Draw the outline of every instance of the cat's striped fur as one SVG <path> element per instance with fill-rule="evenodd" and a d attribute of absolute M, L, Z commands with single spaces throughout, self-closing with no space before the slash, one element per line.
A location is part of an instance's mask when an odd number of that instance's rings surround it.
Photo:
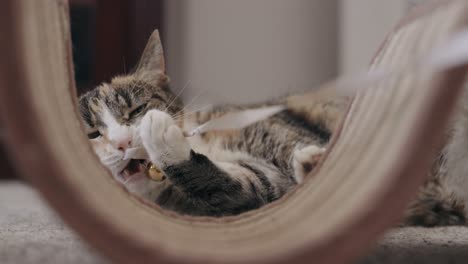
<path fill-rule="evenodd" d="M 313 106 L 313 111 L 296 108 L 291 108 L 263 121 L 238 131 L 210 132 L 191 138 L 185 138 L 180 130 L 195 126 L 226 113 L 259 106 L 222 106 L 200 113 L 181 115 L 183 105 L 169 89 L 169 81 L 165 73 L 161 46 L 158 34 L 154 33 L 149 42 L 139 65 L 134 73 L 126 76 L 114 78 L 111 83 L 102 85 L 80 97 L 80 107 L 82 116 L 93 147 L 103 163 L 110 169 L 115 178 L 123 183 L 131 191 L 155 202 L 164 208 L 183 214 L 203 216 L 218 216 L 233 215 L 257 208 L 278 199 L 300 182 L 315 166 L 321 156 L 334 128 L 342 115 L 346 100 L 339 104 L 319 103 Z M 145 177 L 123 177 L 129 175 L 121 173 L 130 165 L 122 159 L 126 148 L 144 146 L 149 154 L 151 162 L 158 165 L 168 178 L 162 182 L 154 182 Z M 319 117 L 322 113 L 330 115 L 325 122 L 310 113 L 316 113 Z M 175 121 L 174 116 L 184 116 Z M 275 103 L 286 103 L 280 100 Z"/>
<path fill-rule="evenodd" d="M 289 109 L 272 117 L 241 130 L 210 132 L 188 139 L 182 135 L 181 129 L 188 130 L 223 114 L 249 108 L 255 108 L 263 105 L 239 106 L 220 106 L 204 112 L 184 114 L 182 102 L 169 90 L 169 78 L 165 75 L 163 54 L 158 34 L 154 33 L 135 72 L 128 75 L 114 78 L 111 83 L 102 85 L 80 97 L 80 109 L 91 143 L 101 160 L 111 171 L 114 177 L 134 193 L 155 202 L 164 208 L 183 214 L 203 216 L 220 216 L 233 215 L 257 208 L 278 199 L 295 186 L 314 168 L 345 110 L 349 102 L 349 98 L 335 98 L 313 102 L 308 101 L 291 106 L 283 99 L 273 102 L 289 105 Z M 464 104 L 468 99 L 468 91 L 465 95 L 447 138 L 447 143 L 435 163 L 426 183 L 408 209 L 403 224 L 410 225 L 437 226 L 466 224 L 467 210 L 464 205 L 468 198 L 466 190 L 468 183 L 465 179 L 468 126 L 467 108 Z M 152 181 L 142 173 L 129 178 L 122 177 L 122 171 L 131 164 L 123 160 L 125 148 L 144 146 L 150 156 L 150 161 L 163 169 L 168 179 L 161 182 Z"/>

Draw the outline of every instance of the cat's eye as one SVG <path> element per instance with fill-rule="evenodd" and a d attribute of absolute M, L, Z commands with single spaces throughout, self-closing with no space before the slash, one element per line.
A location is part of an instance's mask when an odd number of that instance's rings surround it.
<path fill-rule="evenodd" d="M 133 118 L 144 111 L 146 109 L 147 105 L 147 103 L 146 103 L 144 104 L 143 104 L 138 107 L 132 111 L 131 111 L 129 115 L 131 119 L 132 118 Z"/>
<path fill-rule="evenodd" d="M 89 139 L 95 139 L 101 136 L 101 133 L 98 131 L 94 131 L 96 132 L 88 133 L 87 135 Z"/>

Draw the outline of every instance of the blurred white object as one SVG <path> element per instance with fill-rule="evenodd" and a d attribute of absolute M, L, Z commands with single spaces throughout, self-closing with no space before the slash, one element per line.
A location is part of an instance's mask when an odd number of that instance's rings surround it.
<path fill-rule="evenodd" d="M 338 0 L 332 0 L 235 0 L 172 0 L 167 2 L 166 18 L 167 22 L 165 51 L 167 51 L 169 71 L 176 89 L 181 89 L 188 80 L 191 84 L 184 93 L 187 102 L 202 91 L 206 91 L 197 101 L 196 106 L 202 106 L 205 102 L 216 103 L 228 101 L 234 103 L 256 102 L 283 95 L 288 92 L 307 90 L 336 76 L 338 68 L 338 55 L 337 51 L 338 37 Z"/>
<path fill-rule="evenodd" d="M 349 74 L 365 68 L 369 65 L 373 55 L 375 54 L 386 35 L 391 31 L 406 12 L 408 8 L 408 0 L 342 0 L 340 8 L 340 16 L 341 20 L 340 25 L 341 29 L 340 52 L 341 50 L 340 65 L 340 72 L 343 74 Z"/>
<path fill-rule="evenodd" d="M 187 137 L 193 136 L 197 134 L 201 134 L 209 131 L 228 130 L 241 129 L 258 122 L 268 118 L 286 109 L 286 107 L 281 105 L 275 105 L 277 106 L 264 107 L 253 109 L 244 110 L 236 112 L 232 112 L 218 118 L 213 119 L 197 127 L 186 134 Z"/>
<path fill-rule="evenodd" d="M 197 109 L 209 103 L 214 104 L 225 102 L 236 103 L 258 102 L 287 93 L 304 91 L 313 88 L 336 77 L 339 73 L 352 74 L 366 68 L 385 35 L 393 28 L 409 7 L 424 1 L 418 0 L 287 0 L 172 0 L 166 2 L 166 34 L 164 38 L 169 73 L 172 78 L 174 90 L 179 91 L 187 82 L 191 82 L 182 95 L 186 102 L 191 102 L 192 98 L 198 98 L 190 105 L 189 110 Z"/>

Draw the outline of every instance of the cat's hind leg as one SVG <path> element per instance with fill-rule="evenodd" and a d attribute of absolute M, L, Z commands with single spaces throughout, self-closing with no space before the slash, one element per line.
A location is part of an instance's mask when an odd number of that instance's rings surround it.
<path fill-rule="evenodd" d="M 345 115 L 352 98 L 344 96 L 322 97 L 318 95 L 316 91 L 314 91 L 302 95 L 288 96 L 287 103 L 288 110 L 301 115 L 307 120 L 313 124 L 317 124 L 321 126 L 331 133 L 335 132 Z"/>
<path fill-rule="evenodd" d="M 314 145 L 310 145 L 303 148 L 297 149 L 293 152 L 292 163 L 295 178 L 297 183 L 302 183 L 303 180 L 316 166 L 322 157 L 326 150 L 325 148 Z"/>
<path fill-rule="evenodd" d="M 464 212 L 465 210 L 465 204 L 452 193 L 445 191 L 443 187 L 436 181 L 432 181 L 427 183 L 420 192 L 418 196 L 410 205 L 406 212 L 404 223 L 405 225 L 414 226 L 420 226 L 431 227 L 442 226 L 465 225 L 467 220 Z"/>

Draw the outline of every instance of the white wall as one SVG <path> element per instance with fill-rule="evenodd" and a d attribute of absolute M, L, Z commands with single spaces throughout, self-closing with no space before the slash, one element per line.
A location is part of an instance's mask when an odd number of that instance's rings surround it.
<path fill-rule="evenodd" d="M 202 105 L 208 102 L 216 103 L 221 101 L 238 102 L 259 101 L 290 91 L 300 91 L 311 88 L 334 77 L 339 73 L 352 73 L 365 69 L 385 36 L 405 13 L 409 0 L 235 0 L 168 0 L 166 14 L 167 26 L 165 39 L 169 70 L 176 90 L 180 90 L 186 83 L 191 81 L 184 94 L 186 98 L 191 98 L 207 90 L 193 105 Z"/>
<path fill-rule="evenodd" d="M 216 102 L 222 100 L 233 102 L 243 102 L 264 100 L 287 91 L 298 91 L 307 89 L 332 78 L 337 74 L 338 66 L 338 19 L 338 2 L 330 0 L 169 0 L 166 11 L 168 24 L 167 45 L 169 70 L 176 88 L 180 89 L 187 81 L 191 82 L 185 95 L 190 98 L 198 94 L 200 90 L 210 90 L 198 100 Z"/>
<path fill-rule="evenodd" d="M 366 68 L 383 40 L 390 30 L 392 30 L 407 10 L 408 6 L 407 0 L 341 0 L 340 15 L 341 20 L 340 27 L 341 34 L 340 47 L 341 52 L 340 63 L 340 72 L 347 74 L 358 72 Z"/>

